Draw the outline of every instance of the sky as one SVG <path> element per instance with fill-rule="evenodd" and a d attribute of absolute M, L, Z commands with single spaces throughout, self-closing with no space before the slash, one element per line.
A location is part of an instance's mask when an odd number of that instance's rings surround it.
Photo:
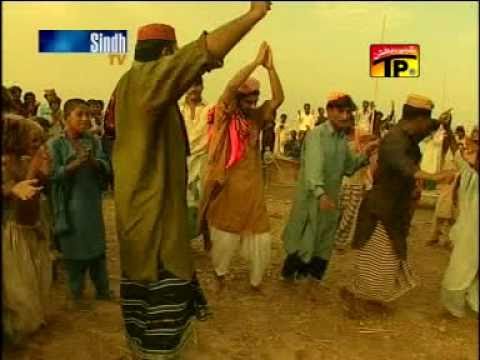
<path fill-rule="evenodd" d="M 358 106 L 364 100 L 375 100 L 379 109 L 387 114 L 393 99 L 398 115 L 408 94 L 415 93 L 430 97 L 435 102 L 434 117 L 447 108 L 453 107 L 454 122 L 464 124 L 469 129 L 478 122 L 478 63 L 479 59 L 478 30 L 478 2 L 467 2 L 273 2 L 270 12 L 227 56 L 223 67 L 206 75 L 204 97 L 210 103 L 217 100 L 229 79 L 243 66 L 253 60 L 261 41 L 267 41 L 272 48 L 274 61 L 283 85 L 286 99 L 280 110 L 292 119 L 305 102 L 311 103 L 314 109 L 324 105 L 328 93 L 333 90 L 340 90 L 351 94 Z M 193 2 L 14 2 L 2 1 L 2 69 L 4 85 L 20 85 L 25 91 L 30 90 L 42 97 L 43 89 L 55 88 L 63 101 L 73 97 L 108 99 L 119 78 L 131 67 L 137 27 L 156 22 L 170 24 L 175 27 L 178 41 L 180 46 L 197 39 L 203 30 L 210 31 L 248 11 L 250 2 Z M 108 56 L 104 54 L 38 54 L 38 33 L 39 29 L 75 30 L 128 29 L 128 56 L 122 65 L 111 65 Z M 411 43 L 420 45 L 420 78 L 369 78 L 369 46 L 382 40 L 382 24 L 385 17 L 382 43 Z M 261 68 L 254 73 L 262 83 L 262 97 L 266 100 L 270 95 L 267 73 Z"/>

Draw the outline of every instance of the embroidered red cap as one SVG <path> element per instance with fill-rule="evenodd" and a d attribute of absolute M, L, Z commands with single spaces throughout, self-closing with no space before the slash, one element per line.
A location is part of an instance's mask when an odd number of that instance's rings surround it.
<path fill-rule="evenodd" d="M 163 40 L 176 41 L 175 29 L 170 25 L 154 23 L 155 24 L 151 24 L 145 25 L 139 28 L 137 34 L 137 41 L 148 40 Z"/>

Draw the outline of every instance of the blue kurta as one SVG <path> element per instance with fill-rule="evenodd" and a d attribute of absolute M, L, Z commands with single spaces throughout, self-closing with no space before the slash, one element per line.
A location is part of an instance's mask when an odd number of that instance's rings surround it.
<path fill-rule="evenodd" d="M 336 132 L 329 121 L 327 121 L 307 133 L 302 150 L 301 166 L 295 199 L 288 223 L 284 231 L 283 238 L 285 248 L 288 254 L 298 253 L 304 262 L 309 262 L 313 256 L 317 256 L 328 261 L 330 257 L 335 240 L 336 230 L 340 214 L 339 210 L 339 194 L 344 176 L 350 176 L 360 168 L 368 164 L 368 158 L 363 155 L 356 155 L 350 150 L 347 140 L 342 133 Z M 319 199 L 324 193 L 337 204 L 337 209 L 322 211 L 319 206 Z"/>
<path fill-rule="evenodd" d="M 70 175 L 66 174 L 65 169 L 67 164 L 76 158 L 75 149 L 68 139 L 63 135 L 50 141 L 49 146 L 52 157 L 52 173 L 51 177 L 52 183 L 51 199 L 54 212 L 55 228 L 64 257 L 70 260 L 88 260 L 96 258 L 105 253 L 105 229 L 102 212 L 102 192 L 106 177 L 111 172 L 108 160 L 99 141 L 89 134 L 81 137 L 80 141 L 83 145 L 92 149 L 95 158 L 100 165 L 100 171 L 91 166 L 83 166 Z"/>

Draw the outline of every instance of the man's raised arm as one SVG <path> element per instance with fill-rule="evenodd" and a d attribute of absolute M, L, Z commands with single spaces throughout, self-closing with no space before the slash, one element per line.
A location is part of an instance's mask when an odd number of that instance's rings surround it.
<path fill-rule="evenodd" d="M 264 17 L 270 9 L 270 1 L 252 1 L 250 9 L 247 13 L 211 32 L 207 37 L 207 49 L 213 56 L 219 59 L 223 59 L 230 51 L 253 27 L 257 23 Z"/>
<path fill-rule="evenodd" d="M 284 101 L 284 94 L 280 79 L 276 70 L 274 66 L 273 59 L 273 55 L 270 47 L 269 46 L 266 59 L 264 63 L 264 66 L 268 71 L 271 89 L 272 94 L 272 98 L 270 104 L 271 109 L 273 112 L 277 110 Z"/>
<path fill-rule="evenodd" d="M 244 67 L 239 71 L 235 75 L 228 83 L 223 93 L 220 98 L 219 102 L 227 104 L 232 101 L 238 88 L 241 87 L 255 70 L 259 66 L 263 63 L 268 51 L 268 46 L 264 41 L 260 47 L 257 56 L 255 60 Z"/>

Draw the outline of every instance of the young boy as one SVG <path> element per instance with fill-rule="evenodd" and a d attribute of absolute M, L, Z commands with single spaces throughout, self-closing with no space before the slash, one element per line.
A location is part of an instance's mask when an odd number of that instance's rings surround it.
<path fill-rule="evenodd" d="M 86 304 L 81 301 L 85 273 L 88 269 L 96 290 L 97 299 L 110 299 L 110 294 L 105 255 L 106 248 L 105 239 L 105 231 L 102 212 L 102 196 L 104 177 L 109 175 L 111 171 L 108 160 L 102 149 L 100 142 L 87 131 L 90 120 L 90 115 L 88 105 L 83 99 L 69 99 L 64 106 L 64 113 L 66 125 L 66 132 L 59 137 L 51 140 L 49 144 L 52 160 L 52 187 L 51 192 L 55 223 L 55 229 L 65 261 L 65 265 L 68 276 L 68 281 L 74 302 L 83 309 Z"/>

